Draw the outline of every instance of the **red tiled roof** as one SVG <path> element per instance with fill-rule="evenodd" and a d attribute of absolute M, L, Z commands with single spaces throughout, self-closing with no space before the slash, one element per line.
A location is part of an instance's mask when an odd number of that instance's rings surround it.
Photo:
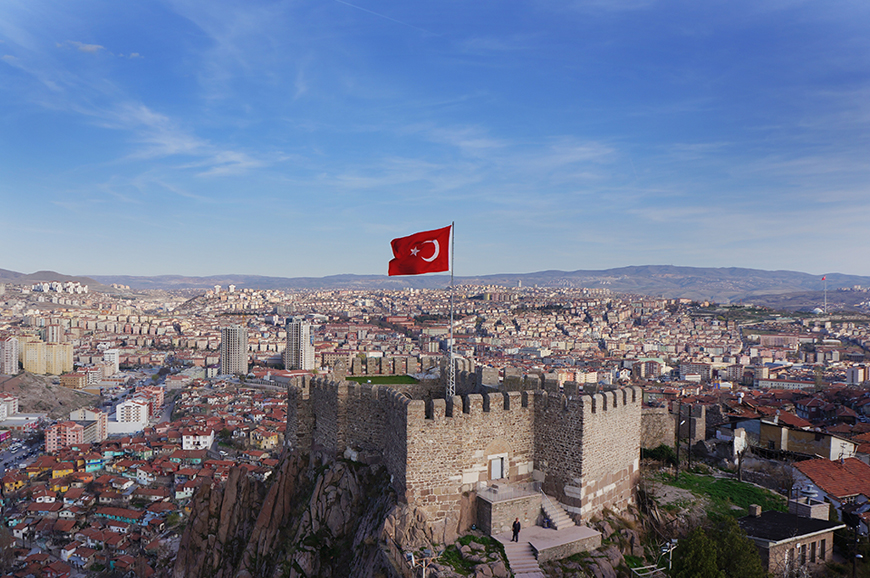
<path fill-rule="evenodd" d="M 826 493 L 837 498 L 843 498 L 860 494 L 870 497 L 870 466 L 856 458 L 847 458 L 841 462 L 824 459 L 809 460 L 796 463 L 795 467 Z"/>

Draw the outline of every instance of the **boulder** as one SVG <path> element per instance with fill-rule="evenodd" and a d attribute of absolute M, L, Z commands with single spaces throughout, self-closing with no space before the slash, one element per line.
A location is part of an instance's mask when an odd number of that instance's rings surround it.
<path fill-rule="evenodd" d="M 510 573 L 507 569 L 505 564 L 503 561 L 499 561 L 491 565 L 491 569 L 493 578 L 510 578 Z"/>

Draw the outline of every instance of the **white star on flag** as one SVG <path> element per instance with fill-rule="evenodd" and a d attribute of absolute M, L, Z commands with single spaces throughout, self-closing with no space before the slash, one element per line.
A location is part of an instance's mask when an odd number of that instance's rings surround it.
<path fill-rule="evenodd" d="M 413 247 L 410 252 L 414 256 L 415 256 L 419 253 L 419 249 L 417 247 Z"/>

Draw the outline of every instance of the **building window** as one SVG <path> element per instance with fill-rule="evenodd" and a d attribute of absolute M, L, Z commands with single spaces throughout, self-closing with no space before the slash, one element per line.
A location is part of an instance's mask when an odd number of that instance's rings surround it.
<path fill-rule="evenodd" d="M 807 560 L 806 544 L 800 546 L 800 565 L 802 566 L 806 564 Z"/>
<path fill-rule="evenodd" d="M 826 539 L 822 539 L 820 542 L 819 555 L 820 560 L 825 560 L 826 556 Z"/>
<path fill-rule="evenodd" d="M 495 480 L 500 479 L 504 477 L 504 457 L 493 458 L 490 462 L 491 470 L 491 479 Z"/>
<path fill-rule="evenodd" d="M 810 546 L 810 562 L 815 564 L 816 560 L 816 550 L 817 546 L 816 542 L 812 542 Z"/>

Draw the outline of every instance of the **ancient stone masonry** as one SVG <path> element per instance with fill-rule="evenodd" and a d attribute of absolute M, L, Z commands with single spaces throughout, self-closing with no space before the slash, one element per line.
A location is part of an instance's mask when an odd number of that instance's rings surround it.
<path fill-rule="evenodd" d="M 463 492 L 475 491 L 480 484 L 499 479 L 508 479 L 512 481 L 529 481 L 533 468 L 533 408 L 522 402 L 522 393 L 475 394 L 444 400 L 433 400 L 427 405 L 414 400 L 409 406 L 407 430 L 407 469 L 406 488 L 408 502 L 424 509 L 432 518 L 450 520 L 458 510 Z"/>
<path fill-rule="evenodd" d="M 642 410 L 642 425 L 641 444 L 644 449 L 653 449 L 661 445 L 665 445 L 673 447 L 675 442 L 675 414 L 671 414 L 667 407 L 644 407 Z"/>
<path fill-rule="evenodd" d="M 639 388 L 627 388 L 594 395 L 580 395 L 575 384 L 567 383 L 564 394 L 552 394 L 547 391 L 535 391 L 535 478 L 542 482 L 546 493 L 556 496 L 568 511 L 586 518 L 608 507 L 621 508 L 628 504 L 639 475 L 640 425 L 642 394 Z"/>
<path fill-rule="evenodd" d="M 590 396 L 581 394 L 576 383 L 565 383 L 563 391 L 555 381 L 544 377 L 544 391 L 508 391 L 458 396 L 448 399 L 412 399 L 414 391 L 320 379 L 294 381 L 288 393 L 288 445 L 303 452 L 309 451 L 329 459 L 343 455 L 357 459 L 380 461 L 386 466 L 399 499 L 424 510 L 432 521 L 450 526 L 459 523 L 476 490 L 493 483 L 541 482 L 543 489 L 571 512 L 586 518 L 606 507 L 621 507 L 629 503 L 638 474 L 641 431 L 641 391 L 633 387 Z M 476 374 L 468 372 L 468 383 L 476 385 Z"/>

